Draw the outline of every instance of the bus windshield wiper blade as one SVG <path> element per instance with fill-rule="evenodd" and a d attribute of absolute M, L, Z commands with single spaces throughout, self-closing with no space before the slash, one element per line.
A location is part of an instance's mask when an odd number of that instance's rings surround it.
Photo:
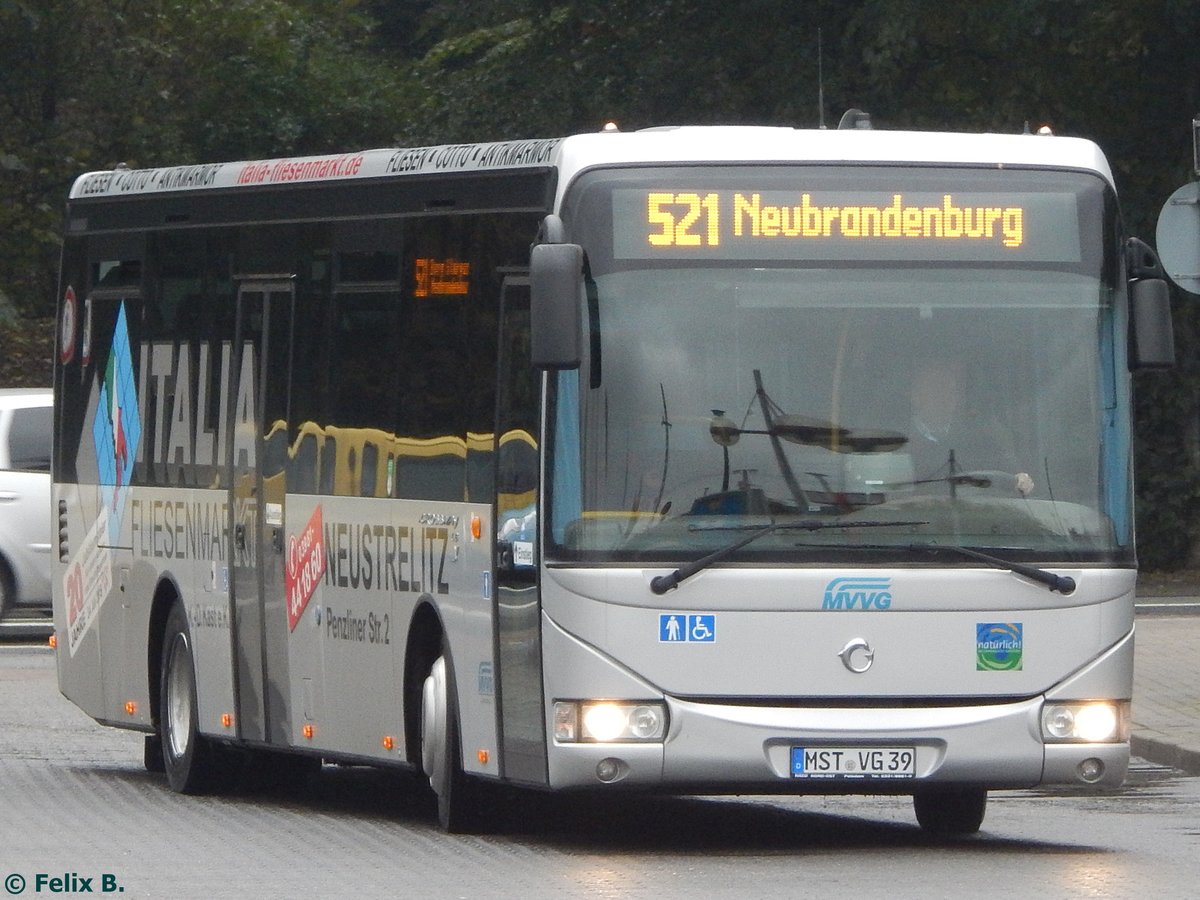
<path fill-rule="evenodd" d="M 832 528 L 855 528 L 912 526 L 929 524 L 923 521 L 825 521 L 817 519 L 807 519 L 773 523 L 754 529 L 744 537 L 701 558 L 684 564 L 669 574 L 656 576 L 649 582 L 653 594 L 661 595 L 677 587 L 679 583 L 706 568 L 726 558 L 755 540 L 773 532 L 784 530 L 799 530 L 814 531 Z M 748 526 L 721 526 L 717 528 L 694 528 L 691 530 L 744 530 Z"/>
<path fill-rule="evenodd" d="M 1046 585 L 1052 591 L 1056 591 L 1065 595 L 1073 592 L 1076 588 L 1076 582 L 1072 577 L 1058 575 L 1038 567 L 1006 560 L 987 553 L 961 546 L 945 544 L 911 544 L 899 549 L 930 552 L 929 551 L 945 550 L 957 553 L 986 563 L 994 567 L 1007 570 L 1036 582 Z"/>

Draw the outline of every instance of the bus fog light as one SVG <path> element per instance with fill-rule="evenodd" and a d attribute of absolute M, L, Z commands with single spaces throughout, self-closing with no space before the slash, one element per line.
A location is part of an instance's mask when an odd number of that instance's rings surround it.
<path fill-rule="evenodd" d="M 625 762 L 619 759 L 610 757 L 602 760 L 597 764 L 596 771 L 597 778 L 604 783 L 611 783 L 620 780 L 628 772 L 629 768 Z"/>
<path fill-rule="evenodd" d="M 1093 783 L 1099 781 L 1103 777 L 1105 769 L 1104 763 L 1100 759 L 1094 758 L 1088 758 L 1077 765 L 1077 771 L 1081 780 L 1089 783 Z"/>
<path fill-rule="evenodd" d="M 1099 701 L 1093 702 L 1047 704 L 1042 711 L 1042 726 L 1043 738 L 1050 742 L 1108 743 L 1126 740 L 1128 733 L 1128 702 Z"/>
<path fill-rule="evenodd" d="M 557 701 L 554 705 L 554 739 L 561 743 L 588 742 L 602 743 L 617 742 L 658 742 L 664 739 L 667 726 L 666 705 L 655 702 L 581 701 Z"/>

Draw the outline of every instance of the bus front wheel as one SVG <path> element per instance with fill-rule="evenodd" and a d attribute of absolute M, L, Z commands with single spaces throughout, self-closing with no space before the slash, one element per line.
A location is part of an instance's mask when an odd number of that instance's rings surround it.
<path fill-rule="evenodd" d="M 913 802 L 917 820 L 923 830 L 936 835 L 949 836 L 973 834 L 979 830 L 985 815 L 987 802 L 987 792 L 984 788 L 954 785 L 925 786 L 914 793 Z"/>
<path fill-rule="evenodd" d="M 439 825 L 448 833 L 470 833 L 486 830 L 488 821 L 484 786 L 462 770 L 458 715 L 453 670 L 444 652 L 432 664 L 423 684 L 421 707 L 421 754 L 423 767 L 437 800 Z"/>

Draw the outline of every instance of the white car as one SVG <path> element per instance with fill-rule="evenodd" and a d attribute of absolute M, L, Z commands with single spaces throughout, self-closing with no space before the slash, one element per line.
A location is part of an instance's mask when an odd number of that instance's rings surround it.
<path fill-rule="evenodd" d="M 44 613 L 50 610 L 51 494 L 52 393 L 50 389 L 0 389 L 0 620 L 19 609 Z"/>

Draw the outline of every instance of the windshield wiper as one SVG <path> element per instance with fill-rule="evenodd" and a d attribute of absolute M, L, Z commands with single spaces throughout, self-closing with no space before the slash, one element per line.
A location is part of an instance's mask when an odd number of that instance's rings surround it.
<path fill-rule="evenodd" d="M 962 546 L 937 544 L 910 544 L 896 549 L 928 552 L 942 550 L 954 552 L 986 563 L 994 567 L 1010 571 L 1021 576 L 1045 585 L 1052 591 L 1056 591 L 1065 595 L 1072 593 L 1076 588 L 1076 582 L 1072 577 L 1059 575 L 1038 567 L 1006 560 L 996 556 Z"/>
<path fill-rule="evenodd" d="M 896 527 L 926 525 L 927 521 L 842 521 L 836 522 L 811 519 L 773 523 L 756 528 L 744 537 L 699 559 L 684 564 L 669 574 L 656 576 L 649 582 L 653 594 L 661 595 L 677 587 L 680 582 L 724 559 L 759 538 L 774 532 L 784 530 L 798 530 L 815 531 L 832 528 Z M 693 531 L 726 530 L 745 530 L 753 526 L 740 525 L 705 528 L 689 527 Z"/>

